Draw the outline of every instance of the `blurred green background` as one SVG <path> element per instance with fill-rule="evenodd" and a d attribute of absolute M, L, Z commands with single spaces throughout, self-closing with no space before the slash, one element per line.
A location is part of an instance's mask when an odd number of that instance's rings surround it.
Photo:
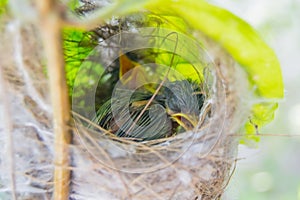
<path fill-rule="evenodd" d="M 281 63 L 283 76 L 285 84 L 285 98 L 280 103 L 279 109 L 276 113 L 275 120 L 264 128 L 260 130 L 260 133 L 273 135 L 261 137 L 261 140 L 255 148 L 249 148 L 242 145 L 239 146 L 239 158 L 243 159 L 238 161 L 236 170 L 227 189 L 226 193 L 223 199 L 234 200 L 300 200 L 300 19 L 300 0 L 278 0 L 274 1 L 266 0 L 215 0 L 210 2 L 225 8 L 231 11 L 249 23 L 258 30 L 267 43 L 274 49 Z M 279 136 L 284 134 L 289 136 Z"/>

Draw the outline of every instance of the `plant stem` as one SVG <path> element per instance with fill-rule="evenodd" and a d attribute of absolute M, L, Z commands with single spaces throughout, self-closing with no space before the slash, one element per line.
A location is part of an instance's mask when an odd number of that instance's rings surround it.
<path fill-rule="evenodd" d="M 49 77 L 49 83 L 53 113 L 54 140 L 55 144 L 54 148 L 55 154 L 54 162 L 55 166 L 54 171 L 54 189 L 53 200 L 67 200 L 69 196 L 70 171 L 68 170 L 69 165 L 69 151 L 68 146 L 71 140 L 71 135 L 69 127 L 68 127 L 70 119 L 70 109 L 65 73 L 61 33 L 62 29 L 62 25 L 59 13 L 57 7 L 58 3 L 54 0 L 45 0 L 37 1 L 39 9 L 41 34 L 42 34 L 44 47 L 47 58 L 47 65 Z"/>

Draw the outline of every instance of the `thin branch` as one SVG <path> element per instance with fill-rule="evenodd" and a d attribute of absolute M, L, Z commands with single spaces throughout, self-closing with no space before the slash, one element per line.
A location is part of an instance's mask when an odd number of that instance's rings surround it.
<path fill-rule="evenodd" d="M 49 77 L 49 83 L 53 113 L 53 122 L 55 138 L 54 141 L 55 154 L 54 185 L 54 200 L 67 200 L 69 196 L 70 172 L 68 168 L 69 164 L 69 151 L 68 146 L 71 140 L 71 133 L 68 125 L 70 121 L 70 107 L 66 82 L 62 44 L 62 35 L 61 37 L 62 26 L 60 16 L 57 7 L 58 3 L 54 0 L 37 1 L 40 17 L 40 26 L 43 39 L 44 47 L 47 58 L 47 66 Z"/>

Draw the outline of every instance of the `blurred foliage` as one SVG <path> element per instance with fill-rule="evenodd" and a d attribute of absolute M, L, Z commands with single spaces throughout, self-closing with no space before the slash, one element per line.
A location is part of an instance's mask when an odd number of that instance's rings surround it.
<path fill-rule="evenodd" d="M 81 30 L 74 29 L 70 29 L 66 28 L 63 33 L 64 41 L 63 45 L 65 57 L 67 77 L 67 83 L 69 87 L 70 95 L 72 95 L 73 88 L 75 79 L 77 75 L 78 70 L 80 69 L 82 63 L 86 60 L 88 56 L 96 45 L 97 45 L 97 41 L 95 41 L 94 34 L 93 32 L 88 32 Z"/>
<path fill-rule="evenodd" d="M 69 0 L 67 5 L 69 9 L 70 8 L 73 12 L 74 10 L 76 13 L 76 9 L 80 6 L 80 4 L 79 0 Z"/>
<path fill-rule="evenodd" d="M 5 12 L 6 12 L 8 1 L 9 0 L 0 0 L 0 15 L 1 15 Z"/>

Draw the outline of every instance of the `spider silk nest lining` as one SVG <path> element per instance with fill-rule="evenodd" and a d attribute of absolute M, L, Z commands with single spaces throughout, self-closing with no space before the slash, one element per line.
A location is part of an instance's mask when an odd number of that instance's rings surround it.
<path fill-rule="evenodd" d="M 210 97 L 205 103 L 207 109 L 201 113 L 203 120 L 197 130 L 185 132 L 169 138 L 142 142 L 135 142 L 122 137 L 117 138 L 113 136 L 92 131 L 77 123 L 77 126 L 72 128 L 74 135 L 73 141 L 70 146 L 72 163 L 69 167 L 72 171 L 70 199 L 198 199 L 207 200 L 220 198 L 228 181 L 235 158 L 237 140 L 228 135 L 236 132 L 240 127 L 242 120 L 238 113 L 241 109 L 238 95 L 241 89 L 236 86 L 236 78 L 237 74 L 234 62 L 218 45 L 198 33 L 214 62 L 212 73 L 215 80 Z M 5 150 L 1 152 L 0 188 L 3 198 L 9 198 L 11 178 L 10 173 L 15 172 L 16 191 L 19 199 L 50 199 L 53 191 L 53 130 L 51 124 L 51 109 L 47 89 L 47 80 L 42 65 L 44 57 L 39 53 L 41 48 L 35 26 L 23 26 L 12 20 L 9 25 L 5 26 L 2 33 L 5 51 L 1 52 L 5 81 L 8 86 L 6 96 L 10 101 L 10 109 L 13 114 L 11 121 L 13 125 L 13 146 L 8 145 L 8 139 L 3 133 L 0 142 Z M 13 149 L 14 157 L 10 160 L 6 153 Z M 11 168 L 10 162 L 14 163 L 15 167 Z M 4 130 L 4 124 L 0 131 Z M 206 114 L 209 109 L 210 115 Z"/>

